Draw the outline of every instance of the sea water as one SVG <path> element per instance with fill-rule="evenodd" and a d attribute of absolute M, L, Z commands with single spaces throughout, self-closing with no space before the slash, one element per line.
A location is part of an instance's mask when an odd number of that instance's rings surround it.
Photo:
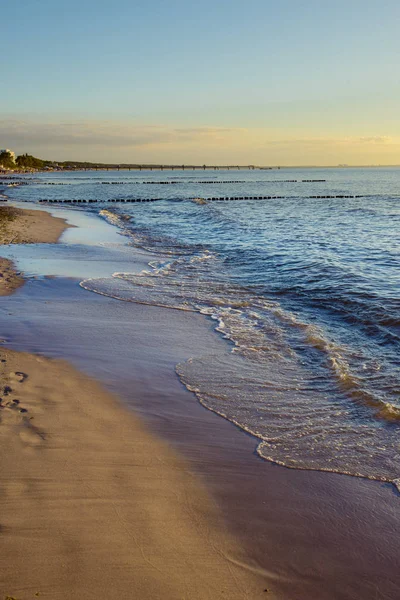
<path fill-rule="evenodd" d="M 200 312 L 214 321 L 217 333 L 225 338 L 229 352 L 219 355 L 194 356 L 176 367 L 180 379 L 203 405 L 259 438 L 258 453 L 264 458 L 289 467 L 331 471 L 395 482 L 400 478 L 400 241 L 400 168 L 338 169 L 307 169 L 203 171 L 143 171 L 50 173 L 30 177 L 31 185 L 7 191 L 8 195 L 19 200 L 91 199 L 99 201 L 80 210 L 91 210 L 118 226 L 130 244 L 150 250 L 159 257 L 140 273 L 126 271 L 80 282 L 84 289 L 123 300 Z M 115 204 L 108 199 L 160 198 L 154 203 Z M 272 196 L 267 200 L 244 200 L 250 196 Z M 210 200 L 217 197 L 239 198 L 227 201 Z"/>

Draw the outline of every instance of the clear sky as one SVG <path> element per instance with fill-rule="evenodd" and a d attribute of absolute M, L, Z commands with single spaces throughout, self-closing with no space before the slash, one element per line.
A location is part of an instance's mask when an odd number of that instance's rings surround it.
<path fill-rule="evenodd" d="M 63 3 L 46 0 L 27 0 L 1 3 L 0 29 L 3 52 L 0 67 L 0 146 L 46 158 L 128 162 L 231 163 L 268 165 L 313 164 L 400 164 L 400 0 L 219 0 L 196 2 L 177 0 L 127 1 L 73 0 Z"/>

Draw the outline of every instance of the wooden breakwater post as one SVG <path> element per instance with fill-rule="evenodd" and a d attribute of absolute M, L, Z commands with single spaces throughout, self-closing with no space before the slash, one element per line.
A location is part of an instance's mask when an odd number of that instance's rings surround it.
<path fill-rule="evenodd" d="M 163 200 L 160 198 L 124 198 L 126 199 L 118 198 L 113 198 L 104 200 L 100 199 L 39 199 L 38 202 L 40 203 L 55 204 L 67 204 L 98 203 L 102 204 L 111 203 L 134 203 L 153 202 Z"/>

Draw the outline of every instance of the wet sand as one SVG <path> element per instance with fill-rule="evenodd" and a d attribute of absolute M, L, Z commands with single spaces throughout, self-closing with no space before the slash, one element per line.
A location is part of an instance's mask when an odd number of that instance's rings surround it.
<path fill-rule="evenodd" d="M 179 381 L 174 371 L 176 364 L 194 355 L 213 352 L 229 352 L 229 347 L 213 330 L 214 324 L 200 315 L 121 302 L 89 293 L 78 287 L 78 280 L 32 280 L 14 295 L 2 301 L 0 312 L 3 334 L 11 346 L 67 359 L 81 370 L 101 381 L 144 418 L 152 430 L 179 451 L 212 494 L 227 525 L 246 553 L 246 563 L 267 577 L 270 588 L 277 598 L 295 600 L 337 600 L 396 599 L 400 596 L 399 553 L 399 495 L 392 486 L 334 474 L 288 470 L 263 461 L 255 455 L 256 440 L 223 419 L 204 409 Z M 91 261 L 90 270 L 99 271 Z M 103 268 L 113 270 L 112 263 Z M 124 253 L 119 259 L 128 260 Z"/>

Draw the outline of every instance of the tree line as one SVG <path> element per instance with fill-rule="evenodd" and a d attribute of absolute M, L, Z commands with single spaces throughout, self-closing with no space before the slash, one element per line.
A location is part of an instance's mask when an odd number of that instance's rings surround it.
<path fill-rule="evenodd" d="M 10 152 L 6 151 L 2 151 L 0 154 L 0 166 L 7 169 L 24 168 L 28 168 L 41 169 L 48 165 L 52 164 L 51 161 L 47 161 L 40 159 L 28 154 L 23 154 L 18 156 L 15 160 Z"/>

